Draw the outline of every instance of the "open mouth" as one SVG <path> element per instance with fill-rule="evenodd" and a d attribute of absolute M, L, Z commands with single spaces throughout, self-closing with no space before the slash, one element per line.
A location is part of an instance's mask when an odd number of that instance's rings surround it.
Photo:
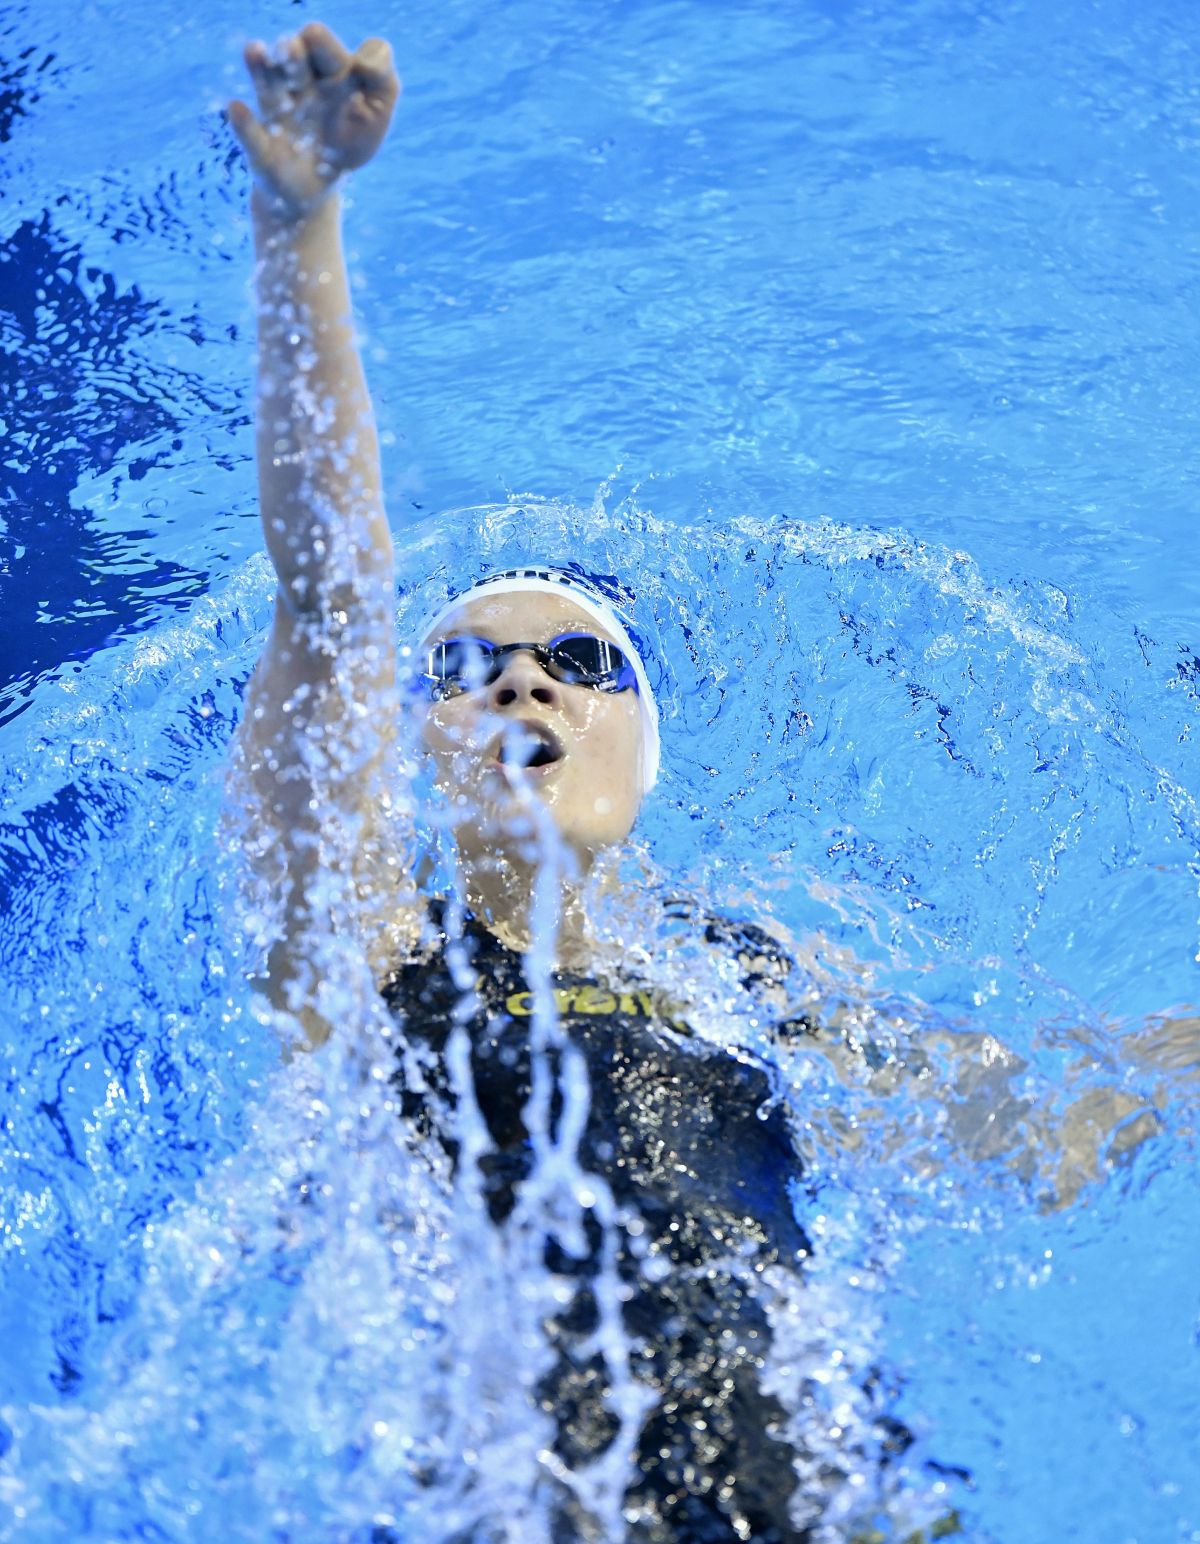
<path fill-rule="evenodd" d="M 533 720 L 514 722 L 506 727 L 499 740 L 495 758 L 503 767 L 527 771 L 547 768 L 563 760 L 564 750 L 556 735 L 545 725 Z"/>

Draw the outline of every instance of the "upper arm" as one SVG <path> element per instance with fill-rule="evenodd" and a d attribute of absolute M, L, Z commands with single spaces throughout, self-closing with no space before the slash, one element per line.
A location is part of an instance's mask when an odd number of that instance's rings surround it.
<path fill-rule="evenodd" d="M 394 646 L 390 617 L 318 619 L 299 614 L 279 595 L 269 639 L 245 695 L 244 710 L 232 750 L 227 785 L 230 819 L 253 877 L 272 906 L 274 939 L 258 983 L 271 1003 L 298 1016 L 311 1045 L 328 1038 L 331 1026 L 319 1008 L 316 987 L 323 973 L 313 968 L 324 942 L 353 928 L 369 954 L 393 945 L 415 907 L 413 888 L 396 828 L 401 812 L 392 794 L 390 768 L 397 737 Z"/>
<path fill-rule="evenodd" d="M 288 846 L 327 817 L 355 819 L 369 809 L 372 787 L 396 737 L 395 648 L 390 617 L 345 613 L 311 614 L 297 611 L 279 590 L 269 639 L 246 691 L 243 717 L 234 740 L 233 775 L 251 795 L 272 839 Z"/>

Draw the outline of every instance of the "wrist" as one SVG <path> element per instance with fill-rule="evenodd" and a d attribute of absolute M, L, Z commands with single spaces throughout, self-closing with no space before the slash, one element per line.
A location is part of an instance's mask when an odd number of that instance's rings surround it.
<path fill-rule="evenodd" d="M 297 205 L 255 183 L 251 195 L 252 226 L 256 242 L 261 245 L 283 242 L 293 243 L 320 229 L 336 226 L 340 212 L 340 194 L 336 184 L 332 184 L 317 198 L 302 205 Z"/>

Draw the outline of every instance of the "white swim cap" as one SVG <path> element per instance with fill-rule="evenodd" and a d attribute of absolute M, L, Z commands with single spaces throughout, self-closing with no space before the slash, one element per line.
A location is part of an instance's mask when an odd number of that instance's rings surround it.
<path fill-rule="evenodd" d="M 473 599 L 493 595 L 534 592 L 566 595 L 604 628 L 628 659 L 637 683 L 637 697 L 643 725 L 643 792 L 648 792 L 656 782 L 660 765 L 659 713 L 642 657 L 642 647 L 635 639 L 627 620 L 595 581 L 580 573 L 545 565 L 530 565 L 493 571 L 444 603 L 424 623 L 419 633 L 422 644 L 456 610 Z"/>

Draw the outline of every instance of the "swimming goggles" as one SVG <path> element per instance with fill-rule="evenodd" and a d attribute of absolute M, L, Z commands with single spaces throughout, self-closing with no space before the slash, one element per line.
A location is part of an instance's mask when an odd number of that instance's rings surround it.
<path fill-rule="evenodd" d="M 615 644 L 587 632 L 567 632 L 556 636 L 543 645 L 531 642 L 516 642 L 498 645 L 479 637 L 453 637 L 431 646 L 426 652 L 423 680 L 434 700 L 441 700 L 492 684 L 503 673 L 505 657 L 517 652 L 529 652 L 554 680 L 608 692 L 637 689 L 636 673 L 626 656 Z"/>

